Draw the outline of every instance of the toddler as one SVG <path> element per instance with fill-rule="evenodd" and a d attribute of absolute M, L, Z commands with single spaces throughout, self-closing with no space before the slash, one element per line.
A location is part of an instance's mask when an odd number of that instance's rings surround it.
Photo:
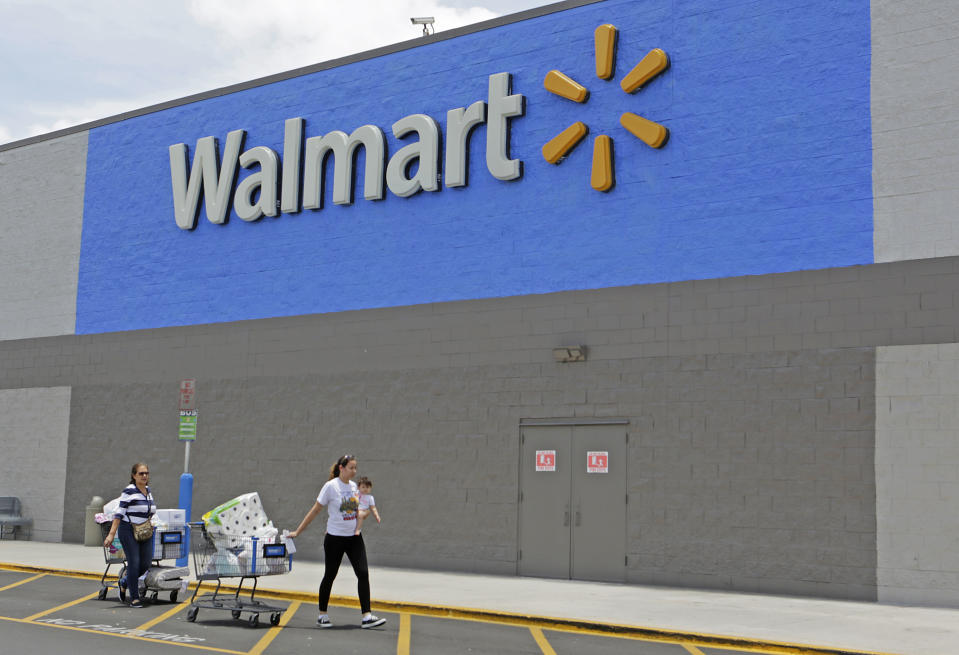
<path fill-rule="evenodd" d="M 372 513 L 378 523 L 382 521 L 375 504 L 375 500 L 371 493 L 373 484 L 371 480 L 366 476 L 362 476 L 357 480 L 357 484 L 359 491 L 359 499 L 357 521 L 355 534 L 359 536 L 365 518 Z"/>

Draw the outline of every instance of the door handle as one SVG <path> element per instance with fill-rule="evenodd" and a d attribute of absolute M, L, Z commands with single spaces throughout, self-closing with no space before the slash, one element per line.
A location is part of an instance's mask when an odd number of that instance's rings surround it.
<path fill-rule="evenodd" d="M 570 512 L 568 504 L 567 506 L 564 513 L 564 520 L 563 527 L 569 527 L 570 523 Z"/>
<path fill-rule="evenodd" d="M 578 527 L 581 525 L 581 513 L 579 508 L 577 508 L 575 518 L 575 526 Z"/>

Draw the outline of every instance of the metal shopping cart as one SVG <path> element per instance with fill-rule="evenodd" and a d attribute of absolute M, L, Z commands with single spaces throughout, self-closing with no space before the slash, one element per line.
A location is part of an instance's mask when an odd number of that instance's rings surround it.
<path fill-rule="evenodd" d="M 105 561 L 106 567 L 100 581 L 101 587 L 98 596 L 98 600 L 104 600 L 110 589 L 115 589 L 119 586 L 117 581 L 125 574 L 125 557 L 122 546 L 118 537 L 114 537 L 113 542 L 107 547 L 103 547 Z M 102 535 L 104 539 L 108 536 L 112 523 L 108 521 L 100 524 Z M 115 578 L 110 577 L 109 582 L 110 569 L 113 564 L 118 564 L 122 566 L 119 576 Z"/>
<path fill-rule="evenodd" d="M 158 526 L 154 531 L 154 553 L 152 564 L 140 586 L 141 598 L 157 601 L 160 592 L 169 592 L 170 602 L 176 602 L 179 593 L 186 588 L 185 579 L 181 579 L 180 575 L 189 573 L 185 569 L 181 571 L 162 566 L 162 560 L 183 558 L 187 556 L 189 543 L 186 537 L 186 526 L 180 524 Z M 126 559 L 120 539 L 115 537 L 111 545 L 103 548 L 106 567 L 100 581 L 101 587 L 98 598 L 104 601 L 110 589 L 117 589 L 119 580 L 126 575 Z M 103 538 L 108 536 L 112 521 L 100 524 Z M 109 574 L 113 564 L 122 565 L 115 579 Z M 164 577 L 163 572 L 173 572 L 173 577 Z"/>
<path fill-rule="evenodd" d="M 257 627 L 260 613 L 269 613 L 271 625 L 277 625 L 286 608 L 267 604 L 255 599 L 258 576 L 286 574 L 292 569 L 292 556 L 284 543 L 273 543 L 257 537 L 229 537 L 209 535 L 203 522 L 191 524 L 191 546 L 197 583 L 186 618 L 192 622 L 196 620 L 199 608 L 230 611 L 234 619 L 240 619 L 243 613 L 248 613 L 248 626 Z M 234 594 L 220 594 L 222 578 L 241 578 Z M 212 594 L 199 595 L 200 588 L 206 580 L 216 580 L 216 588 Z M 254 580 L 247 599 L 241 596 L 244 582 L 250 579 Z"/>

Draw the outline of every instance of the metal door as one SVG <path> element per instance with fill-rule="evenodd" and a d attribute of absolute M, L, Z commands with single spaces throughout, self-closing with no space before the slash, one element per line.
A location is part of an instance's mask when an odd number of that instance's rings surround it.
<path fill-rule="evenodd" d="M 569 579 L 571 487 L 570 453 L 572 428 L 564 426 L 546 426 L 523 430 L 521 440 L 521 491 L 519 515 L 520 554 L 519 569 L 520 575 Z M 537 453 L 554 453 L 555 470 L 537 470 Z"/>
<path fill-rule="evenodd" d="M 621 582 L 625 580 L 626 560 L 626 467 L 627 455 L 625 426 L 577 426 L 573 428 L 572 449 L 573 456 L 571 509 L 572 515 L 571 578 L 576 579 Z"/>
<path fill-rule="evenodd" d="M 518 570 L 521 575 L 570 579 L 621 581 L 625 580 L 626 512 L 626 473 L 627 439 L 625 423 L 587 425 L 569 424 L 523 425 L 521 430 L 519 529 L 520 554 Z M 596 452 L 595 463 L 606 465 L 589 467 L 587 456 Z"/>

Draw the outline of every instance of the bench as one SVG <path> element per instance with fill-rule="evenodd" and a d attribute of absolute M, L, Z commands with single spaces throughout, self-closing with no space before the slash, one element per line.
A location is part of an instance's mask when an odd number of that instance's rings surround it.
<path fill-rule="evenodd" d="M 33 520 L 22 516 L 21 511 L 21 503 L 19 497 L 0 497 L 0 539 L 2 539 L 8 534 L 15 539 L 18 529 L 23 528 L 32 528 Z"/>

